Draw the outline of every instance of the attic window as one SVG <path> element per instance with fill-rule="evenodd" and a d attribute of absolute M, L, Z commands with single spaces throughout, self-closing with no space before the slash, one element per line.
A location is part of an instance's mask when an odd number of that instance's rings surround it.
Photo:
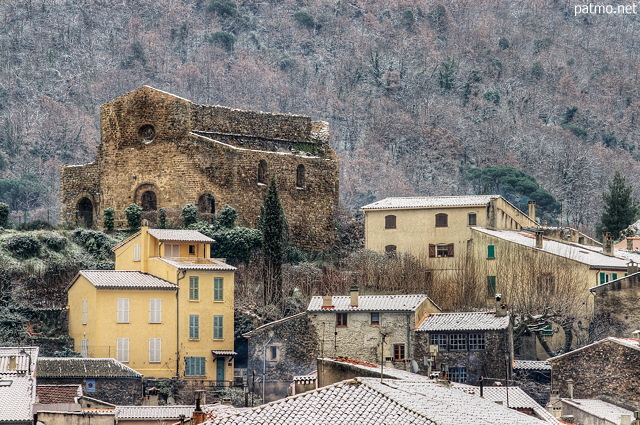
<path fill-rule="evenodd" d="M 152 142 L 155 136 L 155 129 L 152 125 L 148 124 L 141 126 L 138 131 L 138 134 L 140 138 L 143 143 L 147 144 Z"/>

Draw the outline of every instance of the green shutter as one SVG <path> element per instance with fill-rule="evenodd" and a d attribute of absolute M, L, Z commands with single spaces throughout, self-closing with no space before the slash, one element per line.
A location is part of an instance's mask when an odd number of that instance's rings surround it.
<path fill-rule="evenodd" d="M 616 280 L 617 278 L 617 273 L 612 273 L 612 280 Z"/>
<path fill-rule="evenodd" d="M 487 258 L 491 259 L 495 258 L 495 246 L 493 245 L 488 245 L 488 249 Z"/>
<path fill-rule="evenodd" d="M 190 315 L 189 318 L 189 338 L 192 339 L 199 339 L 199 316 L 197 315 Z"/>
<path fill-rule="evenodd" d="M 214 332 L 213 339 L 223 339 L 223 316 L 221 315 L 216 315 L 212 318 L 214 318 Z"/>
<path fill-rule="evenodd" d="M 189 278 L 189 300 L 199 300 L 199 279 L 197 276 L 193 276 Z"/>
<path fill-rule="evenodd" d="M 600 275 L 600 283 L 601 285 L 605 283 L 606 283 L 606 278 L 605 273 L 601 272 L 599 273 Z"/>
<path fill-rule="evenodd" d="M 223 301 L 224 297 L 224 282 L 222 277 L 217 277 L 215 278 L 214 279 L 214 301 Z"/>

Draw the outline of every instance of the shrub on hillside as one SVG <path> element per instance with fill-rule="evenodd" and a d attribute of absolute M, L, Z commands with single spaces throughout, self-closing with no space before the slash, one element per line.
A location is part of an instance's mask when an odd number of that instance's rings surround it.
<path fill-rule="evenodd" d="M 314 29 L 315 27 L 315 20 L 312 15 L 311 15 L 307 12 L 303 10 L 296 12 L 293 16 L 294 20 L 299 24 L 304 27 L 308 29 Z"/>
<path fill-rule="evenodd" d="M 37 256 L 40 254 L 42 246 L 41 242 L 37 238 L 30 234 L 18 234 L 11 237 L 4 242 L 4 247 L 16 257 L 22 259 L 26 259 Z"/>
<path fill-rule="evenodd" d="M 63 250 L 66 247 L 68 240 L 64 237 L 54 233 L 46 233 L 41 236 L 42 241 L 46 247 L 54 251 L 59 252 Z"/>
<path fill-rule="evenodd" d="M 10 209 L 8 204 L 1 202 L 0 203 L 0 227 L 4 228 L 9 227 L 9 217 Z"/>
<path fill-rule="evenodd" d="M 104 218 L 104 224 L 105 230 L 109 232 L 113 231 L 115 222 L 115 210 L 112 208 L 108 208 L 103 210 Z"/>
<path fill-rule="evenodd" d="M 139 229 L 141 225 L 141 221 L 142 209 L 138 204 L 133 203 L 128 206 L 125 211 L 126 218 L 130 229 L 135 230 Z"/>
<path fill-rule="evenodd" d="M 75 242 L 83 247 L 91 254 L 101 259 L 111 259 L 112 255 L 111 249 L 116 245 L 116 242 L 101 231 L 82 229 L 78 229 L 73 232 L 73 238 Z"/>
<path fill-rule="evenodd" d="M 224 31 L 219 31 L 209 35 L 207 38 L 207 41 L 212 44 L 215 44 L 223 48 L 228 51 L 232 51 L 235 43 L 236 39 L 234 35 L 228 32 Z"/>
<path fill-rule="evenodd" d="M 52 230 L 53 226 L 48 222 L 43 220 L 34 220 L 29 222 L 23 223 L 19 226 L 19 230 L 29 231 L 36 230 Z"/>
<path fill-rule="evenodd" d="M 187 228 L 197 222 L 197 208 L 194 204 L 189 204 L 184 207 L 182 211 L 182 215 L 184 219 L 184 227 Z"/>

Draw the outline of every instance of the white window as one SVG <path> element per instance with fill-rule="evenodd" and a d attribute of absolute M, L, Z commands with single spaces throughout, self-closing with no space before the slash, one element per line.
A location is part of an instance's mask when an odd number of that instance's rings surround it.
<path fill-rule="evenodd" d="M 176 258 L 180 257 L 180 245 L 178 244 L 166 244 L 165 247 L 165 257 L 170 258 Z"/>
<path fill-rule="evenodd" d="M 162 323 L 162 299 L 149 299 L 149 323 Z"/>
<path fill-rule="evenodd" d="M 118 298 L 117 303 L 117 323 L 129 323 L 129 298 Z"/>
<path fill-rule="evenodd" d="M 161 338 L 149 338 L 149 363 L 161 363 Z"/>
<path fill-rule="evenodd" d="M 117 360 L 123 363 L 129 362 L 129 338 L 117 338 L 117 343 L 116 350 Z"/>
<path fill-rule="evenodd" d="M 87 356 L 88 358 L 88 339 L 82 339 L 81 342 L 81 356 L 86 358 Z"/>
<path fill-rule="evenodd" d="M 85 325 L 87 324 L 88 306 L 88 302 L 87 300 L 83 300 L 82 303 L 82 309 L 83 307 L 82 314 L 82 324 Z"/>
<path fill-rule="evenodd" d="M 140 244 L 135 244 L 134 247 L 134 257 L 133 261 L 135 261 L 137 262 L 141 260 L 140 255 Z"/>

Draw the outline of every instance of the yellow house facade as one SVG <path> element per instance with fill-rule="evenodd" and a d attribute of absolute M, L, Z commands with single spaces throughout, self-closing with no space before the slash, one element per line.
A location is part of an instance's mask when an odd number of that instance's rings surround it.
<path fill-rule="evenodd" d="M 518 229 L 529 226 L 537 226 L 534 208 L 530 208 L 531 217 L 525 214 L 499 195 L 479 195 L 475 196 L 447 196 L 425 197 L 386 198 L 363 207 L 365 225 L 365 249 L 381 252 L 394 252 L 409 253 L 421 259 L 434 259 L 431 263 L 434 269 L 457 269 L 456 262 L 465 255 L 467 243 L 472 237 L 471 229 L 476 226 L 498 229 Z"/>
<path fill-rule="evenodd" d="M 69 310 L 69 332 L 75 343 L 75 350 L 88 357 L 114 357 L 148 377 L 208 380 L 221 382 L 233 380 L 234 334 L 234 268 L 222 260 L 209 258 L 211 239 L 196 231 L 186 230 L 152 229 L 143 226 L 140 231 L 114 248 L 116 258 L 114 271 L 81 271 L 68 288 Z"/>

